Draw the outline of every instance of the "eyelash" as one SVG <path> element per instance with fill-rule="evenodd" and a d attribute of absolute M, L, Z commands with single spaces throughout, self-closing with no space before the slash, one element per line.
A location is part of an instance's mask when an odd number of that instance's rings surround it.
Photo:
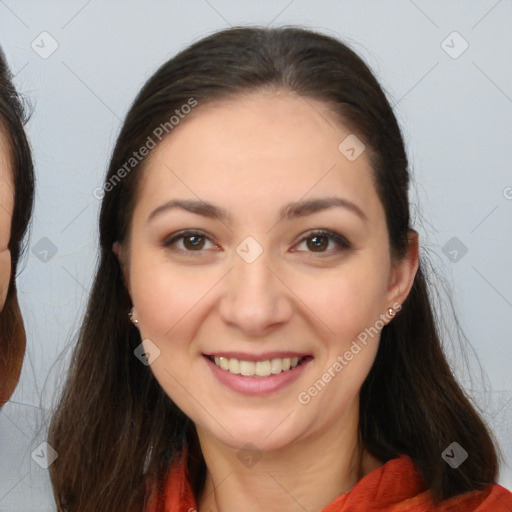
<path fill-rule="evenodd" d="M 297 243 L 300 244 L 312 238 L 319 237 L 327 238 L 329 241 L 333 241 L 337 246 L 335 253 L 352 248 L 351 243 L 343 236 L 335 232 L 325 229 L 320 229 L 310 232 Z M 205 252 L 202 249 L 197 251 L 173 248 L 172 246 L 178 241 L 193 236 L 201 237 L 213 243 L 203 232 L 192 230 L 186 230 L 175 234 L 162 242 L 162 246 L 174 252 L 180 252 L 188 256 L 192 256 L 195 253 Z M 325 251 L 315 252 L 311 251 L 310 254 L 328 254 L 333 250 L 327 250 Z"/>

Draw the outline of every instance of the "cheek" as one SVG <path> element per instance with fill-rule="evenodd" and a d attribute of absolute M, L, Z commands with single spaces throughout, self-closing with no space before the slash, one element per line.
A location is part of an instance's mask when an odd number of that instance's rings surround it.
<path fill-rule="evenodd" d="M 159 336 L 171 328 L 184 308 L 186 298 L 177 281 L 164 273 L 158 273 L 155 268 L 139 269 L 134 265 L 131 278 L 132 296 L 139 320 L 141 333 L 146 337 Z"/>
<path fill-rule="evenodd" d="M 385 301 L 387 287 L 386 258 L 363 258 L 324 280 L 319 280 L 316 287 L 311 283 L 304 284 L 304 293 L 308 290 L 315 290 L 310 296 L 308 304 L 327 327 L 326 335 L 322 336 L 326 355 L 319 360 L 318 377 L 327 388 L 326 392 L 319 393 L 318 403 L 335 407 L 338 412 L 357 394 L 373 363 L 378 349 L 381 330 L 385 324 L 379 315 L 386 313 L 387 305 Z M 316 392 L 315 384 L 311 381 L 312 392 Z"/>
<path fill-rule="evenodd" d="M 356 397 L 373 364 L 377 353 L 381 331 L 385 324 L 379 315 L 386 313 L 385 295 L 386 283 L 382 268 L 378 265 L 365 265 L 365 271 L 340 273 L 337 279 L 330 279 L 322 294 L 321 287 L 315 288 L 315 294 L 310 295 L 312 308 L 329 330 L 322 340 L 325 351 L 321 356 L 315 376 L 299 397 L 300 403 L 308 403 L 300 400 L 314 400 L 318 409 L 318 417 L 327 419 L 343 413 L 348 403 Z"/>
<path fill-rule="evenodd" d="M 385 302 L 387 286 L 387 278 L 385 261 L 381 263 L 370 260 L 366 261 L 362 260 L 352 265 L 348 265 L 336 272 L 330 272 L 314 280 L 304 280 L 301 284 L 297 283 L 298 295 L 306 298 L 305 302 L 318 317 L 322 320 L 331 336 L 335 337 L 339 340 L 347 340 L 375 323 L 381 313 L 385 313 L 387 307 Z"/>
<path fill-rule="evenodd" d="M 147 258 L 143 254 L 132 259 L 130 269 L 131 294 L 139 318 L 141 335 L 148 338 L 163 339 L 170 334 L 171 328 L 174 333 L 184 325 L 195 308 L 200 307 L 201 300 L 218 280 L 213 273 L 196 268 L 179 268 L 167 261 Z"/>

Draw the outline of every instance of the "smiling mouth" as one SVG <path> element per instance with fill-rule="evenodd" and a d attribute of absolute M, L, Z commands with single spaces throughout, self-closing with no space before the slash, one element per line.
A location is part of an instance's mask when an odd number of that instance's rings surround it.
<path fill-rule="evenodd" d="M 311 356 L 284 358 L 277 358 L 259 361 L 246 361 L 233 358 L 210 356 L 205 356 L 218 367 L 233 374 L 251 377 L 257 377 L 264 378 L 293 370 L 307 359 L 311 359 Z"/>

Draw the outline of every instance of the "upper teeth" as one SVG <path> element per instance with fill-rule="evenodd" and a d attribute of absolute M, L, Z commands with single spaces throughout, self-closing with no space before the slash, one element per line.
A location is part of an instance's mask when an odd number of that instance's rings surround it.
<path fill-rule="evenodd" d="M 269 360 L 255 362 L 253 361 L 245 361 L 232 358 L 220 357 L 214 357 L 215 364 L 224 370 L 227 370 L 235 374 L 240 374 L 244 376 L 255 376 L 266 377 L 272 374 L 277 374 L 295 367 L 302 358 L 297 357 L 280 359 L 280 358 Z"/>

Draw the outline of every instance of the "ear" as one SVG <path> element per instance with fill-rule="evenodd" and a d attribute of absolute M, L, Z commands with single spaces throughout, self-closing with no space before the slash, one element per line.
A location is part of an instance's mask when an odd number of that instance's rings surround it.
<path fill-rule="evenodd" d="M 113 243 L 112 249 L 115 254 L 120 261 L 122 250 L 121 245 L 117 241 Z"/>
<path fill-rule="evenodd" d="M 417 272 L 419 267 L 419 238 L 418 233 L 414 230 L 410 229 L 408 233 L 408 250 L 406 256 L 395 264 L 390 276 L 387 293 L 387 302 L 391 307 L 396 308 L 395 304 L 402 305 L 408 296 L 413 284 Z"/>
<path fill-rule="evenodd" d="M 123 277 L 123 280 L 126 287 L 130 296 L 131 296 L 131 292 L 129 276 L 127 269 L 124 252 L 120 243 L 116 241 L 113 244 L 112 249 L 114 253 L 119 261 Z"/>

